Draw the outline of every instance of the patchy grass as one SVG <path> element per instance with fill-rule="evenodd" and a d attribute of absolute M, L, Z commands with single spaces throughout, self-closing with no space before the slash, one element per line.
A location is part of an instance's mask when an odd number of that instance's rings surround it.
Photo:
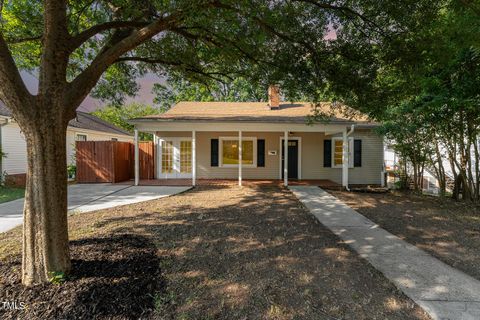
<path fill-rule="evenodd" d="M 16 188 L 4 186 L 0 186 L 0 203 L 3 203 L 14 200 L 24 197 L 25 192 L 25 188 Z"/>
<path fill-rule="evenodd" d="M 172 197 L 100 211 L 69 216 L 73 272 L 64 284 L 24 290 L 19 284 L 19 258 L 21 230 L 17 228 L 0 236 L 0 248 L 10 248 L 1 252 L 2 263 L 0 267 L 0 300 L 10 297 L 24 299 L 32 308 L 21 312 L 0 314 L 1 318 L 88 318 L 220 319 L 430 319 L 422 310 L 393 286 L 387 279 L 319 223 L 288 191 L 277 187 L 198 187 L 191 191 Z"/>
<path fill-rule="evenodd" d="M 448 264 L 463 271 L 480 280 L 480 207 L 468 203 L 458 202 L 448 199 L 410 193 L 395 192 L 383 194 L 357 193 L 352 192 L 329 191 L 362 214 L 390 232 L 426 251 Z"/>

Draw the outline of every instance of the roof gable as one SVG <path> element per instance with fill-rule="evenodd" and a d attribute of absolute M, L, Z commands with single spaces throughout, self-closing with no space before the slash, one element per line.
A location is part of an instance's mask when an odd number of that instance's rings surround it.
<path fill-rule="evenodd" d="M 131 136 L 131 133 L 123 129 L 113 125 L 91 114 L 85 112 L 77 111 L 77 117 L 69 121 L 69 127 L 96 131 L 113 134 L 120 135 L 126 135 Z M 9 117 L 13 117 L 11 112 L 0 100 L 0 116 Z"/>
<path fill-rule="evenodd" d="M 113 134 L 126 135 L 131 136 L 131 133 L 123 129 L 113 125 L 112 124 L 101 119 L 91 114 L 85 112 L 77 111 L 77 117 L 69 121 L 69 126 L 71 127 L 91 130 L 104 132 Z"/>

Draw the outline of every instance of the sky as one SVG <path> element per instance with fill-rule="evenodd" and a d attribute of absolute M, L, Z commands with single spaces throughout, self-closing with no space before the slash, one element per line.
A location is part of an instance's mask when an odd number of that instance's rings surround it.
<path fill-rule="evenodd" d="M 126 103 L 136 102 L 141 103 L 148 104 L 152 104 L 155 96 L 151 92 L 154 84 L 162 80 L 153 74 L 147 74 L 146 76 L 137 80 L 140 85 L 140 89 L 136 97 L 126 99 Z M 106 104 L 101 101 L 91 97 L 87 97 L 82 103 L 78 109 L 79 111 L 90 112 L 100 108 Z M 36 94 L 38 91 L 38 81 L 37 77 L 27 72 L 21 72 L 21 75 L 28 89 L 32 94 Z"/>

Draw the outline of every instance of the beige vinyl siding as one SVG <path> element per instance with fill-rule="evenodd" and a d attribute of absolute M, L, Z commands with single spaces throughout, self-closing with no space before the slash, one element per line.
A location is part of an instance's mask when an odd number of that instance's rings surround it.
<path fill-rule="evenodd" d="M 197 164 L 197 178 L 225 179 L 234 179 L 238 178 L 238 167 L 210 167 L 211 162 L 210 160 L 211 152 L 211 139 L 218 139 L 221 137 L 231 137 L 238 138 L 238 132 L 196 132 Z M 255 137 L 258 139 L 265 139 L 265 167 L 248 168 L 243 166 L 242 170 L 242 175 L 244 179 L 278 179 L 279 171 L 279 138 L 282 133 L 254 132 L 242 132 L 242 137 Z M 168 137 L 192 137 L 192 132 L 156 132 L 160 139 Z M 268 156 L 268 150 L 277 150 L 277 156 Z"/>
<path fill-rule="evenodd" d="M 349 184 L 381 184 L 381 173 L 383 166 L 383 138 L 370 130 L 355 130 L 350 137 L 362 140 L 362 167 L 357 167 L 349 168 Z M 341 137 L 341 135 L 334 135 L 325 137 L 324 133 L 300 133 L 297 135 L 302 137 L 302 178 L 307 179 L 327 179 L 341 184 L 342 168 L 324 167 L 323 158 L 324 151 L 323 150 L 323 139 L 331 139 L 335 137 Z"/>
<path fill-rule="evenodd" d="M 322 133 L 293 132 L 291 138 L 299 137 L 301 141 L 301 179 L 326 179 L 341 183 L 342 168 L 324 168 L 323 163 L 323 139 L 331 139 L 342 135 L 326 136 Z M 382 138 L 369 130 L 356 130 L 350 137 L 362 140 L 362 167 L 349 168 L 349 184 L 380 184 L 383 161 L 383 147 Z M 248 168 L 243 166 L 242 173 L 244 179 L 280 179 L 280 153 L 281 149 L 280 140 L 284 136 L 284 132 L 248 132 L 242 131 L 242 137 L 255 137 L 259 139 L 265 139 L 265 167 Z M 228 179 L 238 179 L 238 167 L 210 167 L 211 145 L 211 139 L 217 139 L 221 137 L 238 137 L 238 132 L 196 132 L 197 146 L 197 178 Z M 192 132 L 157 132 L 158 138 L 173 137 L 192 137 Z M 277 156 L 268 155 L 268 151 L 277 151 Z"/>
<path fill-rule="evenodd" d="M 364 130 L 366 131 L 359 131 L 353 134 L 354 139 L 362 139 L 362 167 L 358 167 L 354 168 L 349 171 L 349 184 L 381 184 L 381 174 L 383 170 L 383 161 L 384 155 L 383 138 L 370 130 L 370 131 Z"/>

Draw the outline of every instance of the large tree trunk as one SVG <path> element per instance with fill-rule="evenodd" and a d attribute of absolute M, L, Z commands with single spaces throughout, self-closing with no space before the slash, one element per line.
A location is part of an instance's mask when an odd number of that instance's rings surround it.
<path fill-rule="evenodd" d="M 23 128 L 27 143 L 28 167 L 24 214 L 22 281 L 24 285 L 29 285 L 47 282 L 54 272 L 69 273 L 70 266 L 67 219 L 67 186 L 66 163 L 66 132 L 67 122 L 63 118 L 61 110 L 51 107 L 52 111 L 45 114 L 37 114 L 35 118 L 28 122 L 27 128 Z"/>

